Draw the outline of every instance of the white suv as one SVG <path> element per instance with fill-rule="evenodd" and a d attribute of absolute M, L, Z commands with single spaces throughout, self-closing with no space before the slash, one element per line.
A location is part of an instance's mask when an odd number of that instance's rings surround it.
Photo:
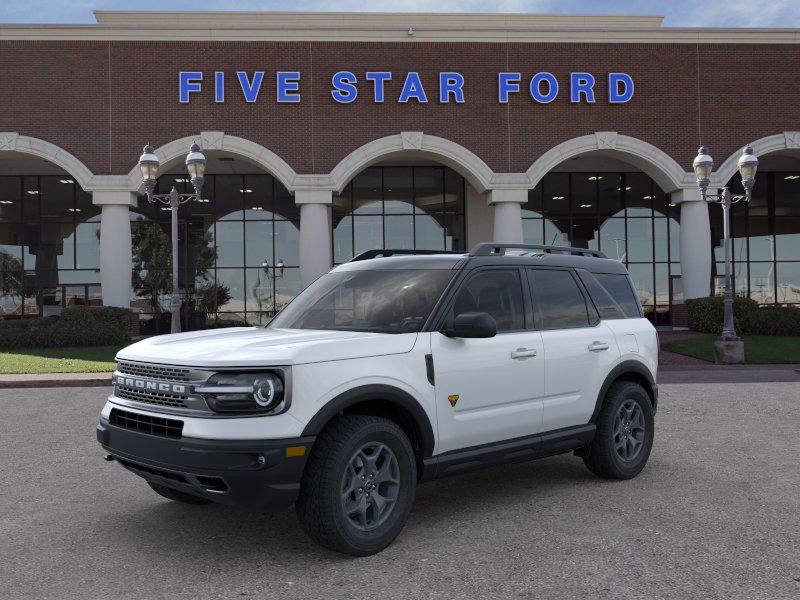
<path fill-rule="evenodd" d="M 407 251 L 370 251 L 322 276 L 279 313 L 268 326 L 191 332 L 145 339 L 118 352 L 113 392 L 103 410 L 96 436 L 111 459 L 144 478 L 157 493 L 172 500 L 196 505 L 213 501 L 266 512 L 294 504 L 304 529 L 322 546 L 353 555 L 369 555 L 384 549 L 399 534 L 411 510 L 417 483 L 488 466 L 574 452 L 597 475 L 618 479 L 634 478 L 644 467 L 652 448 L 657 397 L 657 334 L 642 312 L 624 265 L 587 249 L 483 243 L 469 253 L 414 253 Z"/>

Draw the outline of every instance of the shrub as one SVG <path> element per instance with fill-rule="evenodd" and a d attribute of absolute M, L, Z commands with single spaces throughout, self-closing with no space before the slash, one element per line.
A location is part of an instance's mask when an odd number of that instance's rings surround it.
<path fill-rule="evenodd" d="M 131 311 L 125 308 L 76 306 L 65 308 L 59 317 L 51 316 L 42 318 L 7 321 L 0 321 L 0 348 L 49 347 L 107 345 L 125 344 L 130 341 Z"/>
<path fill-rule="evenodd" d="M 759 335 L 800 335 L 800 308 L 788 307 L 759 307 L 758 303 L 753 300 L 742 297 L 734 297 L 734 326 L 738 334 Z M 687 300 L 688 322 L 690 329 L 703 333 L 720 334 L 722 330 L 724 313 L 724 306 L 723 299 L 718 297 Z"/>
<path fill-rule="evenodd" d="M 695 331 L 705 333 L 720 334 L 722 330 L 724 311 L 724 305 L 722 297 L 711 297 L 686 300 L 689 328 Z M 736 296 L 734 300 L 734 325 L 737 331 L 742 332 L 745 325 L 758 310 L 758 303 L 748 298 Z"/>

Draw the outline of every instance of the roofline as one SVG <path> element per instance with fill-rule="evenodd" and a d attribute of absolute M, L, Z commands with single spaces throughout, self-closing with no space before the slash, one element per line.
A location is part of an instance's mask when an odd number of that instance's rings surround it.
<path fill-rule="evenodd" d="M 95 11 L 97 24 L 0 24 L 0 40 L 71 41 L 136 41 L 291 42 L 295 41 L 350 42 L 588 43 L 679 43 L 780 44 L 800 42 L 800 28 L 666 28 L 660 26 L 663 16 L 592 15 L 551 15 L 488 13 L 347 13 L 325 12 L 215 12 Z"/>

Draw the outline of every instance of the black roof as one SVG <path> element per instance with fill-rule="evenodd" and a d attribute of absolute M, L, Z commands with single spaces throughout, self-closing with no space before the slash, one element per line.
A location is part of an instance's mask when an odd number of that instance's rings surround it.
<path fill-rule="evenodd" d="M 340 270 L 403 269 L 449 269 L 474 268 L 480 266 L 505 265 L 528 266 L 536 265 L 581 268 L 594 273 L 609 273 L 628 274 L 625 266 L 619 261 L 608 258 L 601 252 L 582 248 L 520 244 L 505 244 L 485 243 L 478 245 L 469 252 L 452 252 L 421 250 L 370 250 L 355 257 L 348 263 L 339 267 Z"/>

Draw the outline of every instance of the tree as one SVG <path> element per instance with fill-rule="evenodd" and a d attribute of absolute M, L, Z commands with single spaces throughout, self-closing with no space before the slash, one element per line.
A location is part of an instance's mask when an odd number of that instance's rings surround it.
<path fill-rule="evenodd" d="M 21 298 L 25 295 L 26 289 L 26 282 L 21 261 L 15 257 L 4 251 L 0 251 L 0 296 L 8 296 Z"/>
<path fill-rule="evenodd" d="M 138 295 L 148 300 L 157 314 L 164 310 L 158 298 L 172 292 L 172 255 L 171 240 L 158 223 L 140 218 L 132 224 L 133 267 L 132 278 L 132 286 Z M 212 233 L 206 229 L 199 242 L 190 253 L 186 276 L 192 281 L 202 280 L 206 282 L 212 281 L 213 277 L 211 270 L 217 258 L 217 253 Z"/>

